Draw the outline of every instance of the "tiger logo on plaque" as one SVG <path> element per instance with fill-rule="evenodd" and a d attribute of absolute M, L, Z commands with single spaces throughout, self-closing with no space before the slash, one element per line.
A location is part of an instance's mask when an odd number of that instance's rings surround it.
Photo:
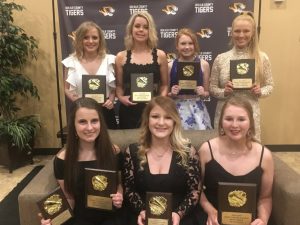
<path fill-rule="evenodd" d="M 51 219 L 51 224 L 54 225 L 58 225 L 62 224 L 68 220 L 73 216 L 73 213 L 71 208 L 61 188 L 57 188 L 51 193 L 39 201 L 37 203 L 39 209 L 44 219 Z"/>
<path fill-rule="evenodd" d="M 102 104 L 103 103 L 106 101 L 106 76 L 102 75 L 83 75 L 82 78 L 82 96 L 92 98 L 96 100 L 97 102 Z"/>
<path fill-rule="evenodd" d="M 241 75 L 247 74 L 249 70 L 249 64 L 247 63 L 239 63 L 238 65 L 237 63 L 236 69 L 237 73 Z"/>
<path fill-rule="evenodd" d="M 154 192 L 147 192 L 146 195 L 146 225 L 171 225 L 172 223 L 172 194 L 170 193 Z"/>

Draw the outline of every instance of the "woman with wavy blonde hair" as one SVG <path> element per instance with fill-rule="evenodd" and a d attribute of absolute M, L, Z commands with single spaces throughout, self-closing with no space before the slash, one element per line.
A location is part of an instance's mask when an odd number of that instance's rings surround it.
<path fill-rule="evenodd" d="M 146 192 L 165 192 L 172 193 L 173 198 L 172 217 L 172 225 L 193 225 L 196 217 L 194 214 L 194 208 L 198 201 L 198 188 L 200 177 L 198 156 L 188 140 L 183 138 L 181 132 L 181 122 L 174 102 L 170 97 L 159 96 L 152 99 L 143 112 L 140 139 L 138 143 L 129 145 L 125 153 L 123 174 L 124 194 L 132 209 L 132 225 L 137 223 L 140 225 L 144 224 L 145 216 L 145 202 Z"/>
<path fill-rule="evenodd" d="M 102 29 L 93 21 L 85 21 L 78 26 L 74 33 L 73 40 L 74 52 L 62 61 L 64 68 L 64 77 L 65 81 L 64 86 L 65 87 L 64 91 L 66 96 L 72 103 L 83 96 L 82 85 L 82 78 L 86 75 L 105 75 L 106 79 L 106 95 L 107 97 L 101 105 L 105 121 L 109 129 L 116 129 L 117 125 L 114 108 L 115 96 L 115 56 L 107 53 L 106 43 Z"/>
<path fill-rule="evenodd" d="M 125 129 L 138 128 L 140 125 L 142 112 L 146 105 L 145 103 L 134 103 L 130 97 L 131 93 L 131 74 L 153 74 L 153 90 L 154 96 L 161 95 L 166 97 L 168 90 L 168 82 L 167 59 L 165 52 L 157 48 L 157 34 L 154 22 L 152 16 L 147 12 L 137 12 L 131 16 L 128 22 L 126 30 L 125 45 L 126 49 L 118 53 L 116 57 L 116 93 L 120 102 L 119 115 L 119 124 L 121 129 Z"/>

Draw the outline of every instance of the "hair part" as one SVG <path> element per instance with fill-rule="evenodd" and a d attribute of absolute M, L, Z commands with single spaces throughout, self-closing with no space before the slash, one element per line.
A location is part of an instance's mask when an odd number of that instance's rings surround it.
<path fill-rule="evenodd" d="M 182 134 L 181 121 L 175 103 L 171 98 L 164 96 L 157 96 L 152 99 L 147 105 L 143 112 L 142 116 L 141 129 L 141 133 L 139 141 L 139 145 L 138 156 L 140 160 L 140 167 L 142 170 L 144 165 L 147 161 L 146 155 L 147 149 L 151 148 L 152 140 L 152 135 L 149 128 L 149 120 L 150 114 L 152 110 L 155 106 L 158 106 L 164 110 L 171 118 L 174 122 L 174 127 L 172 132 L 170 136 L 170 143 L 172 150 L 176 152 L 180 155 L 181 159 L 181 163 L 185 168 L 187 165 L 188 155 L 190 140 L 183 138 Z"/>
<path fill-rule="evenodd" d="M 134 42 L 132 34 L 134 23 L 136 18 L 139 17 L 146 19 L 146 20 L 148 24 L 148 34 L 149 36 L 147 42 L 147 46 L 151 49 L 156 48 L 157 46 L 158 40 L 156 26 L 152 17 L 151 14 L 146 11 L 141 11 L 143 12 L 137 12 L 135 13 L 130 17 L 126 27 L 126 34 L 124 40 L 124 42 L 126 50 L 132 50 L 134 46 Z"/>
<path fill-rule="evenodd" d="M 102 58 L 104 57 L 107 51 L 106 43 L 103 31 L 97 24 L 92 21 L 87 21 L 82 23 L 81 23 L 75 32 L 75 37 L 73 43 L 74 48 L 75 50 L 74 54 L 75 54 L 77 58 L 82 59 L 84 55 L 83 45 L 83 41 L 87 33 L 90 29 L 94 28 L 98 31 L 99 40 L 98 55 Z"/>

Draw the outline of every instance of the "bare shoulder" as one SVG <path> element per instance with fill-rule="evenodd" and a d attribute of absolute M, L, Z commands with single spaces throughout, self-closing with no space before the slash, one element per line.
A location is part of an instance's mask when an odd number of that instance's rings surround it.
<path fill-rule="evenodd" d="M 204 142 L 200 147 L 198 151 L 199 156 L 202 162 L 206 162 L 210 160 L 211 158 L 209 143 L 208 142 Z M 211 145 L 211 146 L 215 146 L 217 144 L 215 144 L 218 140 L 218 138 L 212 138 L 214 139 L 210 139 L 209 141 Z"/>
<path fill-rule="evenodd" d="M 166 57 L 166 53 L 162 50 L 161 49 L 157 49 L 157 53 L 158 57 Z"/>
<path fill-rule="evenodd" d="M 209 63 L 205 60 L 201 58 L 200 61 L 202 67 L 205 67 L 209 66 Z"/>
<path fill-rule="evenodd" d="M 263 155 L 262 158 L 262 167 L 269 166 L 267 165 L 271 165 L 273 164 L 273 160 L 272 153 L 267 147 L 260 145 L 262 144 L 256 143 L 255 144 L 254 143 L 255 147 L 257 153 L 256 154 L 260 156 L 261 156 L 262 152 L 262 149 L 264 149 Z"/>
<path fill-rule="evenodd" d="M 64 160 L 65 158 L 66 150 L 67 149 L 63 148 L 56 154 L 57 158 Z"/>
<path fill-rule="evenodd" d="M 126 57 L 126 52 L 128 51 L 125 50 L 123 51 L 118 52 L 115 59 L 116 59 L 116 63 L 120 63 L 124 61 Z"/>
<path fill-rule="evenodd" d="M 114 144 L 113 143 L 113 148 L 116 154 L 120 153 L 120 149 L 118 145 Z"/>

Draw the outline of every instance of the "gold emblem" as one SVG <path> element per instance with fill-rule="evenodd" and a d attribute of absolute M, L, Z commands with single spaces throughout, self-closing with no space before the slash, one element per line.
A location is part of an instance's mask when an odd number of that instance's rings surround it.
<path fill-rule="evenodd" d="M 62 206 L 62 198 L 57 194 L 53 194 L 55 195 L 52 195 L 44 201 L 44 209 L 49 215 L 53 215 L 58 212 L 59 212 Z"/>
<path fill-rule="evenodd" d="M 88 86 L 90 90 L 95 90 L 99 89 L 101 84 L 100 79 L 89 79 L 88 82 Z"/>
<path fill-rule="evenodd" d="M 238 74 L 240 75 L 244 75 L 248 73 L 249 69 L 249 64 L 247 63 L 239 63 L 238 65 L 237 63 L 236 69 Z"/>
<path fill-rule="evenodd" d="M 238 190 L 233 190 L 235 191 L 231 191 L 228 195 L 228 201 L 230 206 L 233 207 L 240 207 L 244 206 L 247 201 L 247 195 L 244 191 Z"/>
<path fill-rule="evenodd" d="M 166 7 L 161 10 L 166 13 L 168 15 L 176 15 L 177 10 L 178 12 L 178 7 L 176 5 L 172 4 L 169 4 L 165 6 Z"/>
<path fill-rule="evenodd" d="M 106 177 L 102 175 L 99 175 L 92 177 L 92 181 L 93 189 L 98 191 L 102 191 L 106 189 L 108 185 L 108 181 L 107 177 Z"/>
<path fill-rule="evenodd" d="M 183 67 L 183 75 L 187 77 L 189 77 L 193 75 L 194 73 L 194 66 L 192 65 L 187 65 Z"/>
<path fill-rule="evenodd" d="M 151 214 L 156 215 L 161 215 L 166 211 L 167 207 L 167 199 L 165 197 L 161 196 L 154 196 L 156 197 L 152 197 L 149 201 L 149 206 Z"/>
<path fill-rule="evenodd" d="M 146 86 L 148 83 L 148 78 L 146 77 L 137 77 L 136 79 L 136 83 L 137 87 L 142 88 L 146 87 Z"/>
<path fill-rule="evenodd" d="M 113 15 L 115 11 L 115 9 L 113 7 L 109 6 L 105 6 L 101 8 L 100 7 L 99 12 L 104 16 L 113 16 Z"/>

